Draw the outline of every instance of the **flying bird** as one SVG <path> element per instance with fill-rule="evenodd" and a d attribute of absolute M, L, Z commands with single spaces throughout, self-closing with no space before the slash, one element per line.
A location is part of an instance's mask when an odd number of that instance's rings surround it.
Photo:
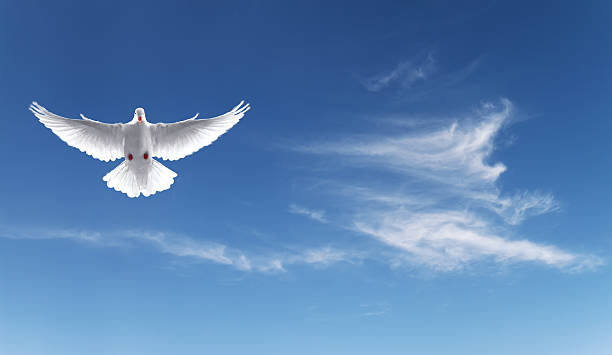
<path fill-rule="evenodd" d="M 70 146 L 74 147 L 97 159 L 107 162 L 124 158 L 123 162 L 103 177 L 109 187 L 121 192 L 132 198 L 142 195 L 148 196 L 170 188 L 177 174 L 153 158 L 160 158 L 166 160 L 177 160 L 187 156 L 210 144 L 236 124 L 251 107 L 242 100 L 239 105 L 223 115 L 207 119 L 197 119 L 199 113 L 189 119 L 173 123 L 148 123 L 144 108 L 137 108 L 131 121 L 127 123 L 107 124 L 90 119 L 81 114 L 81 119 L 66 118 L 55 114 L 34 102 L 29 107 L 39 121 Z"/>

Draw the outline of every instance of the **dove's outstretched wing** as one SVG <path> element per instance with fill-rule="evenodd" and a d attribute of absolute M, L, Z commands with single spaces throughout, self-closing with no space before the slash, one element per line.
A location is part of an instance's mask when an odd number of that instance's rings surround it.
<path fill-rule="evenodd" d="M 160 123 L 152 125 L 152 145 L 153 156 L 161 158 L 165 160 L 178 160 L 195 152 L 204 147 L 209 145 L 238 122 L 250 108 L 249 104 L 244 105 L 244 100 L 240 104 L 235 107 L 229 112 L 220 116 L 208 119 L 196 119 L 198 115 L 186 120 L 170 124 Z"/>
<path fill-rule="evenodd" d="M 123 145 L 123 141 L 122 124 L 108 124 L 89 119 L 82 115 L 83 120 L 66 118 L 50 112 L 34 101 L 29 108 L 40 121 L 61 139 L 69 145 L 78 149 L 97 159 L 104 161 L 114 160 L 124 156 Z"/>

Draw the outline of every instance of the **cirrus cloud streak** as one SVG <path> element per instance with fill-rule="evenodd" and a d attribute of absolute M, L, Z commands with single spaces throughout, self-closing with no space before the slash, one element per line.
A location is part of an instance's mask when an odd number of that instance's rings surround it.
<path fill-rule="evenodd" d="M 569 271 L 575 271 L 597 267 L 604 262 L 600 257 L 570 252 L 549 244 L 515 237 L 512 227 L 520 224 L 528 217 L 559 211 L 559 204 L 551 193 L 523 191 L 505 195 L 496 182 L 507 168 L 502 162 L 491 162 L 497 136 L 512 115 L 513 107 L 509 100 L 503 98 L 497 103 L 486 103 L 469 115 L 432 128 L 420 127 L 393 135 L 360 135 L 341 138 L 334 142 L 318 142 L 297 147 L 297 151 L 321 156 L 346 169 L 367 172 L 368 179 L 334 179 L 335 190 L 344 191 L 345 209 L 350 216 L 349 221 L 338 222 L 346 227 L 371 237 L 396 250 L 401 256 L 389 261 L 395 266 L 403 264 L 420 265 L 441 271 L 459 270 L 478 261 L 490 261 L 502 263 L 534 262 Z M 378 173 L 379 179 L 372 179 L 372 172 Z"/>

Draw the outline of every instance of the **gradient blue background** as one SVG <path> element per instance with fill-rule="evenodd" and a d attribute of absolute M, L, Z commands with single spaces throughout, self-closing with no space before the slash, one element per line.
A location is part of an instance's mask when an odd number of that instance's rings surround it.
<path fill-rule="evenodd" d="M 252 250 L 356 236 L 332 225 L 322 225 L 286 211 L 291 202 L 317 205 L 316 197 L 301 187 L 301 174 L 311 166 L 311 159 L 282 148 L 292 142 L 323 139 L 338 131 L 367 131 L 372 122 L 362 118 L 372 112 L 443 113 L 477 106 L 480 101 L 509 97 L 526 118 L 509 128 L 516 142 L 494 153 L 509 169 L 500 180 L 504 188 L 546 189 L 553 192 L 564 208 L 560 214 L 540 217 L 519 227 L 522 234 L 578 251 L 593 252 L 606 258 L 611 248 L 610 187 L 610 153 L 612 70 L 612 6 L 606 2 L 465 2 L 293 2 L 183 2 L 160 4 L 153 2 L 1 1 L 0 6 L 0 142 L 0 222 L 8 228 L 71 228 L 89 230 L 144 229 L 169 231 Z M 373 262 L 317 268 L 298 264 L 276 274 L 245 272 L 212 263 L 187 263 L 147 249 L 101 248 L 68 240 L 17 240 L 0 238 L 0 354 L 569 354 L 612 354 L 612 279 L 607 266 L 574 275 L 535 265 L 525 265 L 504 271 L 419 275 Z M 136 107 L 145 107 L 149 121 L 178 121 L 199 112 L 203 118 L 224 113 L 244 98 L 254 107 L 226 136 L 195 155 L 166 165 L 180 174 L 172 188 L 151 198 L 130 199 L 107 188 L 100 178 L 117 164 L 98 162 L 61 142 L 26 110 L 32 99 L 60 114 L 75 117 L 80 113 L 103 122 L 129 122 Z M 441 85 L 422 98 L 405 100 L 364 90 L 358 78 L 390 70 L 401 61 L 424 52 L 434 52 L 440 69 L 451 73 L 477 62 L 477 68 L 458 85 Z M 382 311 L 379 317 L 362 316 L 364 309 Z"/>

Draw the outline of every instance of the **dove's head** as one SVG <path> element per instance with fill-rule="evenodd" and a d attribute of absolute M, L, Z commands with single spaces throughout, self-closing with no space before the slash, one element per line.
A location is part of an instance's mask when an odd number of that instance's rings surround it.
<path fill-rule="evenodd" d="M 134 118 L 135 122 L 136 120 L 138 124 L 142 124 L 142 123 L 146 122 L 146 118 L 144 109 L 142 108 L 137 108 L 135 111 Z"/>

